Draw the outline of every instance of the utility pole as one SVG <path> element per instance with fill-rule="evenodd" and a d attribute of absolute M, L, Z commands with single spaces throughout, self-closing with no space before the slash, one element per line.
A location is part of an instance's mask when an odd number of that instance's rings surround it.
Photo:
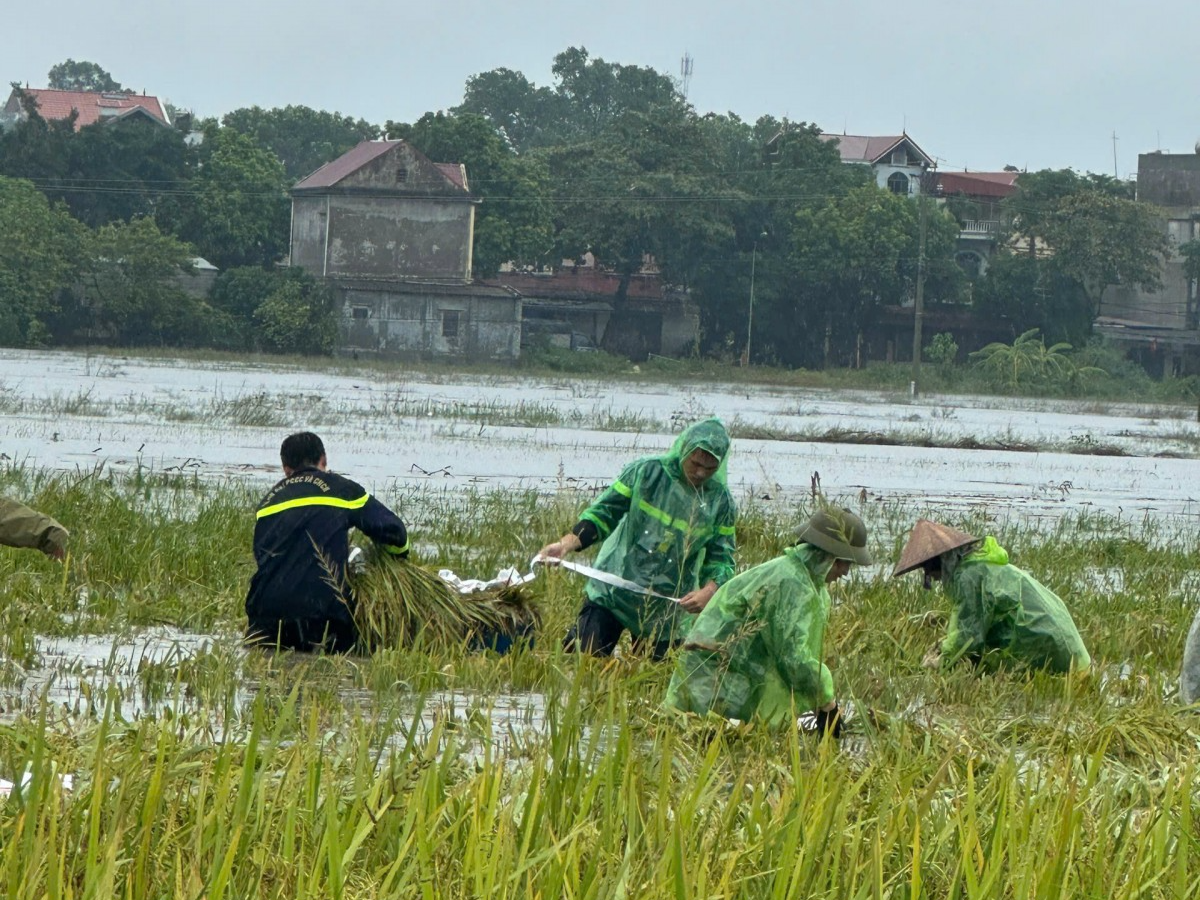
<path fill-rule="evenodd" d="M 1117 145 L 1118 137 L 1116 134 L 1114 129 L 1112 136 L 1113 147 L 1114 167 L 1114 178 L 1119 180 L 1119 175 L 1117 157 Z"/>
<path fill-rule="evenodd" d="M 911 397 L 916 398 L 920 392 L 920 376 L 922 345 L 922 338 L 926 240 L 927 230 L 927 207 L 926 194 L 930 181 L 927 172 L 923 172 L 919 181 L 920 191 L 918 198 L 919 210 L 919 231 L 917 275 L 914 305 L 912 372 L 910 389 Z"/>

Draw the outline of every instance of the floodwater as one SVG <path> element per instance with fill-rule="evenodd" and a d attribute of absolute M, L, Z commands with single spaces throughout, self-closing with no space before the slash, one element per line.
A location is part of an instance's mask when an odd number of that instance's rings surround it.
<path fill-rule="evenodd" d="M 665 450 L 680 424 L 709 414 L 782 433 L 825 432 L 831 429 L 1070 446 L 1116 445 L 1140 456 L 1128 457 L 739 439 L 730 462 L 730 486 L 739 498 L 783 503 L 810 493 L 816 477 L 825 494 L 836 499 L 1052 520 L 1069 511 L 1087 510 L 1125 516 L 1192 520 L 1200 515 L 1200 487 L 1193 458 L 1156 458 L 1155 453 L 1194 454 L 1200 445 L 1200 429 L 1184 408 L 1093 404 L 1085 413 L 1078 403 L 941 396 L 913 400 L 897 395 L 720 385 L 638 384 L 513 376 L 455 376 L 372 370 L 353 374 L 305 371 L 291 366 L 151 360 L 62 352 L 8 351 L 0 361 L 0 401 L 9 412 L 0 417 L 0 453 L 14 461 L 61 470 L 91 469 L 181 471 L 203 478 L 231 478 L 265 486 L 278 478 L 278 442 L 290 431 L 310 428 L 323 435 L 333 467 L 385 497 L 418 486 L 449 490 L 519 486 L 543 491 L 607 484 L 631 457 Z M 643 431 L 605 430 L 617 421 L 647 423 Z"/>

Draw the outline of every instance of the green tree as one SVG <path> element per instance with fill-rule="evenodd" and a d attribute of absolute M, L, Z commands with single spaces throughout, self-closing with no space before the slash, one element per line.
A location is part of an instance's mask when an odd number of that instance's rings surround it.
<path fill-rule="evenodd" d="M 472 76 L 467 81 L 462 103 L 452 111 L 457 115 L 472 114 L 484 117 L 508 145 L 517 152 L 553 143 L 561 117 L 556 113 L 561 107 L 560 98 L 549 88 L 536 86 L 521 73 L 507 68 L 500 68 Z"/>
<path fill-rule="evenodd" d="M 284 280 L 258 307 L 253 314 L 260 341 L 264 349 L 272 352 L 328 355 L 334 351 L 337 338 L 337 324 L 328 291 L 314 283 L 306 284 L 297 279 Z"/>
<path fill-rule="evenodd" d="M 1071 356 L 1071 344 L 1062 341 L 1047 347 L 1036 328 L 1020 334 L 1011 344 L 996 342 L 970 354 L 973 363 L 992 378 L 996 384 L 1013 391 L 1025 388 L 1056 385 L 1073 389 L 1078 387 L 1083 379 L 1108 374 L 1098 367 L 1077 365 Z"/>
<path fill-rule="evenodd" d="M 440 112 L 426 114 L 414 124 L 388 122 L 386 129 L 391 137 L 405 139 L 432 160 L 458 162 L 466 166 L 470 191 L 483 200 L 476 213 L 473 264 L 477 277 L 492 276 L 504 262 L 530 266 L 542 263 L 553 245 L 553 227 L 550 206 L 546 196 L 547 173 L 544 164 L 536 157 L 516 155 L 483 116 L 467 113 L 452 115 Z"/>
<path fill-rule="evenodd" d="M 11 347 L 43 343 L 47 339 L 46 321 L 58 310 L 61 296 L 75 281 L 79 269 L 86 230 L 59 205 L 52 204 L 31 182 L 0 177 L 0 286 L 0 342 Z"/>
<path fill-rule="evenodd" d="M 857 339 L 873 310 L 884 304 L 899 304 L 912 294 L 916 280 L 919 233 L 918 203 L 871 184 L 860 186 L 815 208 L 797 212 L 788 271 L 790 290 L 771 299 L 762 317 L 766 340 L 781 361 L 805 366 L 824 365 L 852 358 Z M 930 303 L 957 300 L 962 278 L 952 260 L 958 229 L 953 217 L 945 210 L 928 210 L 926 256 L 930 275 L 925 286 Z"/>
<path fill-rule="evenodd" d="M 69 310 L 61 327 L 74 332 L 80 323 L 86 323 L 88 339 L 126 345 L 193 345 L 207 343 L 209 311 L 206 305 L 192 298 L 183 289 L 179 278 L 189 267 L 194 250 L 170 235 L 162 233 L 152 219 L 147 217 L 103 226 L 96 230 L 89 244 L 89 257 L 82 280 L 82 292 L 78 309 Z"/>
<path fill-rule="evenodd" d="M 258 146 L 253 139 L 228 128 L 209 128 L 195 160 L 196 173 L 191 183 L 189 202 L 171 222 L 180 238 L 193 244 L 202 256 L 220 268 L 248 265 L 270 265 L 282 257 L 288 248 L 290 204 L 287 193 L 288 181 L 282 164 L 274 154 Z"/>
<path fill-rule="evenodd" d="M 537 147 L 554 147 L 600 137 L 628 111 L 649 115 L 687 106 L 671 78 L 651 68 L 614 63 L 591 57 L 586 49 L 571 47 L 554 57 L 552 68 L 555 83 L 552 88 L 534 86 L 522 73 L 502 68 L 472 76 L 467 83 L 463 102 L 454 112 L 481 114 L 520 153 Z"/>
<path fill-rule="evenodd" d="M 301 179 L 363 141 L 379 138 L 379 128 L 364 120 L 299 105 L 290 105 L 282 108 L 263 109 L 257 106 L 238 109 L 226 114 L 221 121 L 222 125 L 251 138 L 261 147 L 280 158 L 290 182 Z"/>
<path fill-rule="evenodd" d="M 1014 335 L 1034 329 L 1054 340 L 1082 346 L 1092 329 L 1092 302 L 1079 284 L 1056 269 L 1051 260 L 1022 253 L 1000 253 L 992 260 L 985 276 L 976 287 L 973 296 L 973 314 L 979 318 L 992 321 L 1003 320 L 1010 323 Z"/>
<path fill-rule="evenodd" d="M 125 89 L 113 78 L 109 72 L 94 62 L 68 59 L 51 67 L 48 73 L 48 86 L 52 89 L 72 91 L 103 92 L 121 92 Z"/>

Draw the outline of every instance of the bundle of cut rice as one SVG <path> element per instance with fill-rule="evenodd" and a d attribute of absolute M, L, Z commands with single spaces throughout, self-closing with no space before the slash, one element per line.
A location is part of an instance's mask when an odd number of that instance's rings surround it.
<path fill-rule="evenodd" d="M 447 584 L 433 571 L 413 562 L 380 554 L 368 554 L 365 566 L 352 579 L 357 602 L 354 618 L 363 643 L 368 650 L 411 646 L 417 643 L 451 646 L 488 638 L 494 634 L 524 635 L 537 625 L 540 615 L 528 594 L 522 587 L 506 587 L 464 596 Z"/>

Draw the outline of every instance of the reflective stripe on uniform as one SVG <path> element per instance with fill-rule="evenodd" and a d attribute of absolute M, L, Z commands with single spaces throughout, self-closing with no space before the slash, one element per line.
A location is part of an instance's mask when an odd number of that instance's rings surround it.
<path fill-rule="evenodd" d="M 683 520 L 675 518 L 668 513 L 653 506 L 643 499 L 639 498 L 638 503 L 639 509 L 663 524 L 676 530 L 686 535 L 692 533 L 689 523 Z M 696 534 L 710 530 L 706 527 L 702 529 L 697 529 Z"/>
<path fill-rule="evenodd" d="M 347 500 L 335 497 L 321 496 L 302 497 L 265 507 L 257 511 L 256 518 L 260 519 L 295 508 L 310 506 L 327 506 L 344 509 L 359 509 L 366 505 L 370 495 L 365 492 L 362 497 L 354 500 Z"/>
<path fill-rule="evenodd" d="M 734 536 L 736 531 L 735 526 L 718 526 L 717 529 L 718 534 L 724 536 Z"/>
<path fill-rule="evenodd" d="M 612 489 L 626 498 L 630 498 L 632 495 L 632 489 L 619 480 L 615 480 L 612 485 Z"/>
<path fill-rule="evenodd" d="M 408 552 L 410 548 L 410 541 L 406 540 L 406 542 L 403 546 L 387 545 L 383 545 L 384 550 L 391 555 L 401 555 Z"/>
<path fill-rule="evenodd" d="M 596 516 L 585 510 L 579 518 L 592 522 L 596 527 L 598 532 L 602 538 L 606 538 L 610 532 L 610 529 Z"/>

